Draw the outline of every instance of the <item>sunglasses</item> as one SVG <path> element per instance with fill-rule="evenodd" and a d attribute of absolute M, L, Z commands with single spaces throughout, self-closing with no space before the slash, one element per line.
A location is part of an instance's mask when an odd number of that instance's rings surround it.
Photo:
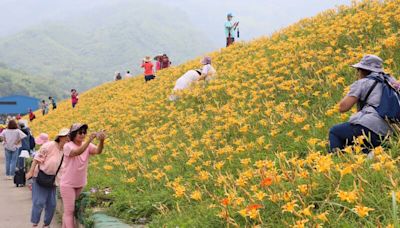
<path fill-rule="evenodd" d="M 77 133 L 80 135 L 86 135 L 87 133 L 87 131 L 85 130 L 79 130 Z"/>

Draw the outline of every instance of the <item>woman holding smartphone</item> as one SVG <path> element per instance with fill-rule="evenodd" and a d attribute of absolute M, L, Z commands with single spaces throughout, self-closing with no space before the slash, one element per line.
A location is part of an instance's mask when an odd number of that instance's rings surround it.
<path fill-rule="evenodd" d="M 60 184 L 60 191 L 63 202 L 64 210 L 62 221 L 62 228 L 74 228 L 75 221 L 74 220 L 74 215 L 75 201 L 80 194 L 83 188 L 87 183 L 87 171 L 90 155 L 94 155 L 102 153 L 106 136 L 103 131 L 90 134 L 88 139 L 85 142 L 88 130 L 88 125 L 77 123 L 72 125 L 70 132 L 70 142 L 65 144 L 63 149 L 64 155 L 64 159 Z M 92 142 L 96 137 L 99 141 L 98 147 L 92 143 Z"/>

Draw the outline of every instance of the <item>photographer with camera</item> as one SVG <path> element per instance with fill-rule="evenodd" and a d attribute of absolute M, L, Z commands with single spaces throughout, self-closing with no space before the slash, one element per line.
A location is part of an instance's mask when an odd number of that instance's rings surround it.
<path fill-rule="evenodd" d="M 90 155 L 102 154 L 106 135 L 104 131 L 93 133 L 89 135 L 89 139 L 85 141 L 86 136 L 88 132 L 88 125 L 76 123 L 71 126 L 70 133 L 70 142 L 65 144 L 63 151 L 64 153 L 64 160 L 60 184 L 60 191 L 63 202 L 64 210 L 63 219 L 62 217 L 63 228 L 73 228 L 75 223 L 74 218 L 75 201 L 80 194 L 83 188 L 87 183 L 87 171 Z M 92 142 L 96 138 L 100 141 L 97 147 Z"/>
<path fill-rule="evenodd" d="M 227 22 L 225 22 L 225 33 L 227 41 L 226 43 L 226 47 L 227 47 L 234 43 L 235 39 L 235 31 L 237 31 L 237 36 L 239 39 L 239 30 L 238 25 L 239 27 L 239 22 L 234 22 L 232 21 L 233 17 L 233 14 L 231 13 L 230 12 L 227 16 Z"/>

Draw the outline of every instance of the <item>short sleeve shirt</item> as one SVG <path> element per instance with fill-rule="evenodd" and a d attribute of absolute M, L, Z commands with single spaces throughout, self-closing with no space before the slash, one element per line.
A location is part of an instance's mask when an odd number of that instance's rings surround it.
<path fill-rule="evenodd" d="M 22 146 L 21 140 L 28 136 L 19 129 L 5 129 L 0 133 L 0 137 L 2 137 L 5 139 L 4 144 L 4 148 L 11 151 L 15 151 L 16 150 Z M 16 143 L 19 141 L 19 142 L 17 145 Z"/>
<path fill-rule="evenodd" d="M 367 104 L 361 110 L 354 114 L 350 117 L 349 122 L 353 124 L 358 124 L 367 128 L 378 135 L 385 136 L 389 133 L 390 128 L 384 119 L 383 120 L 374 108 L 379 106 L 382 94 L 382 84 L 378 83 L 369 96 L 366 102 Z M 368 92 L 375 82 L 376 81 L 368 78 L 365 78 L 355 81 L 350 87 L 350 92 L 346 95 L 358 98 L 360 102 L 360 100 L 364 100 Z M 372 74 L 368 77 L 382 77 L 377 74 Z"/>
<path fill-rule="evenodd" d="M 232 21 L 226 21 L 224 26 L 225 28 L 225 34 L 228 39 L 230 33 L 230 37 L 234 37 L 234 33 L 233 35 L 234 32 L 233 25 Z"/>
<path fill-rule="evenodd" d="M 87 182 L 87 171 L 89 159 L 90 155 L 96 153 L 97 147 L 93 144 L 89 144 L 88 148 L 80 155 L 76 156 L 70 157 L 71 151 L 78 149 L 80 147 L 73 142 L 65 143 L 63 151 L 64 153 L 64 161 L 62 166 L 62 170 L 60 186 L 71 187 L 75 188 L 84 187 Z"/>
<path fill-rule="evenodd" d="M 144 68 L 144 72 L 145 76 L 153 75 L 153 64 L 150 62 L 144 62 L 146 63 L 142 64 L 142 68 Z"/>
<path fill-rule="evenodd" d="M 34 177 L 37 177 L 40 168 L 43 172 L 49 175 L 55 175 L 60 164 L 63 155 L 63 151 L 59 149 L 58 145 L 55 141 L 51 141 L 42 145 L 38 152 L 36 153 L 34 158 L 39 164 L 40 165 L 36 167 L 34 171 Z M 56 178 L 56 185 L 58 185 L 59 181 L 60 172 L 59 172 Z"/>

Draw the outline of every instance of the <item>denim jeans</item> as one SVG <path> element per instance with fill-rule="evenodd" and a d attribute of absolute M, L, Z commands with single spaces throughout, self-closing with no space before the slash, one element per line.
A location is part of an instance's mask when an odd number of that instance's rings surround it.
<path fill-rule="evenodd" d="M 5 165 L 6 172 L 6 176 L 14 176 L 15 174 L 16 165 L 18 156 L 18 149 L 14 151 L 13 151 L 6 149 L 5 148 L 6 167 Z"/>
<path fill-rule="evenodd" d="M 21 148 L 19 148 L 18 153 L 18 155 L 16 166 L 18 169 L 23 169 L 25 166 L 25 158 L 21 157 L 18 157 L 20 156 L 23 149 Z"/>
<path fill-rule="evenodd" d="M 36 178 L 33 178 L 32 191 L 32 203 L 31 222 L 34 224 L 38 224 L 40 221 L 42 211 L 45 209 L 44 222 L 45 225 L 50 225 L 54 215 L 56 207 L 56 187 L 53 187 L 49 188 L 40 186 L 36 181 Z"/>
<path fill-rule="evenodd" d="M 345 123 L 339 124 L 332 127 L 329 132 L 329 142 L 330 146 L 329 151 L 334 153 L 336 149 L 340 149 L 340 150 L 344 149 L 348 145 L 354 145 L 353 138 L 359 136 L 364 135 L 368 138 L 364 142 L 366 146 L 370 148 L 375 147 L 381 145 L 381 139 L 382 137 L 377 134 L 373 132 L 367 128 L 360 125 L 355 125 L 347 122 Z M 369 152 L 368 148 L 363 149 L 364 154 Z"/>

